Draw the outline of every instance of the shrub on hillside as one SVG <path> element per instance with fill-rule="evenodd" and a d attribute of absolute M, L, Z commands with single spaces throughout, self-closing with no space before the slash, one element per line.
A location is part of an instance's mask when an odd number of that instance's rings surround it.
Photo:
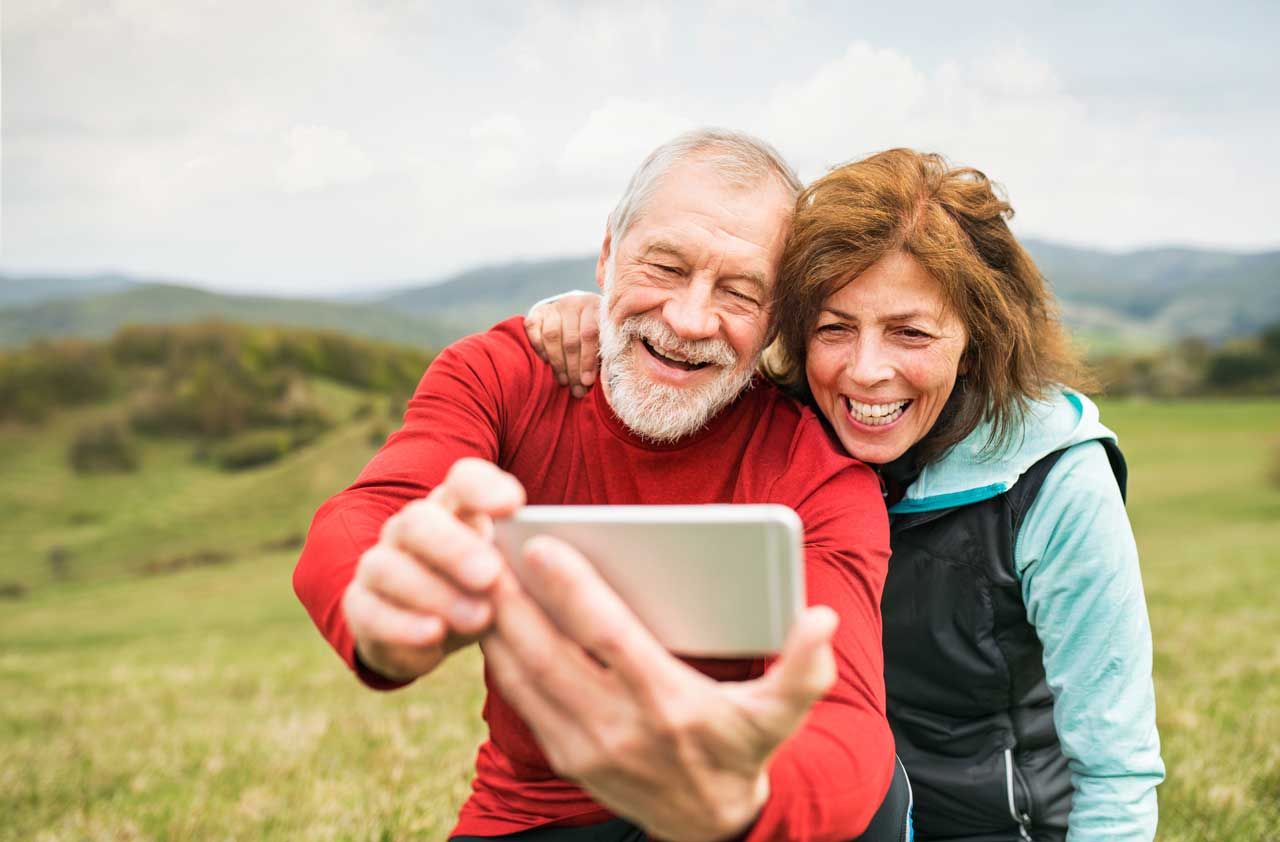
<path fill-rule="evenodd" d="M 212 456 L 214 463 L 224 470 L 241 470 L 271 463 L 285 456 L 292 448 L 294 443 L 290 433 L 282 430 L 259 430 L 237 436 L 213 449 Z"/>
<path fill-rule="evenodd" d="M 1207 385 L 1217 391 L 1235 394 L 1258 394 L 1273 393 L 1280 389 L 1280 358 L 1273 358 L 1258 349 L 1250 347 L 1231 347 L 1217 352 L 1210 357 L 1205 379 Z"/>
<path fill-rule="evenodd" d="M 149 325 L 128 325 L 119 329 L 109 343 L 111 354 L 116 361 L 123 365 L 146 365 L 157 366 L 165 364 L 173 355 L 175 343 L 175 329 L 169 326 Z"/>
<path fill-rule="evenodd" d="M 166 369 L 161 380 L 134 400 L 130 413 L 130 422 L 137 432 L 165 435 L 197 435 L 214 438 L 230 437 L 252 426 L 261 426 L 277 422 L 273 406 L 286 397 L 289 380 L 286 374 L 279 372 L 254 373 L 231 360 L 197 359 L 184 366 L 172 366 Z"/>
<path fill-rule="evenodd" d="M 15 419 L 27 421 L 40 421 L 57 408 L 86 404 L 106 398 L 114 391 L 117 380 L 117 372 L 109 355 L 101 345 L 77 340 L 63 340 L 56 342 L 39 342 L 21 350 L 0 354 L 0 420 Z"/>
<path fill-rule="evenodd" d="M 137 445 L 118 423 L 108 422 L 82 428 L 73 439 L 68 454 L 69 464 L 78 473 L 132 472 L 139 467 L 140 459 Z"/>

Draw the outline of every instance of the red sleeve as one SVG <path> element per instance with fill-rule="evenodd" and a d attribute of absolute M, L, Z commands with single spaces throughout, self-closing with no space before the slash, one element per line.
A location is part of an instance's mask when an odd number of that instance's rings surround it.
<path fill-rule="evenodd" d="M 877 476 L 863 464 L 846 461 L 835 476 L 829 470 L 807 473 L 812 491 L 795 507 L 805 526 L 806 582 L 809 604 L 828 604 L 841 618 L 833 643 L 839 675 L 831 691 L 814 706 L 804 726 L 781 747 L 769 765 L 771 796 L 746 839 L 750 842 L 769 840 L 848 840 L 862 834 L 887 793 L 893 770 L 893 739 L 886 720 L 880 602 L 890 552 L 888 520 Z M 802 466 L 793 463 L 778 484 L 807 476 Z M 828 477 L 814 484 L 812 477 Z"/>
<path fill-rule="evenodd" d="M 482 334 L 471 336 L 450 346 L 433 361 L 409 402 L 402 427 L 392 435 L 362 471 L 354 484 L 322 504 L 314 517 L 293 577 L 294 590 L 324 637 L 366 684 L 379 690 L 402 686 L 380 678 L 355 660 L 353 639 L 341 610 L 341 600 L 361 555 L 377 541 L 383 522 L 409 502 L 427 495 L 444 477 L 454 462 L 470 455 L 498 463 L 500 443 L 518 421 L 516 415 L 526 403 L 534 375 L 534 359 L 519 319 L 511 319 Z"/>

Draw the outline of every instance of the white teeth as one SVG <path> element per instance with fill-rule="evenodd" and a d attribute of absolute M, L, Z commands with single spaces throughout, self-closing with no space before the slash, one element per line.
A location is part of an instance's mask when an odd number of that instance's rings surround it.
<path fill-rule="evenodd" d="M 860 423 L 871 426 L 878 426 L 890 424 L 899 418 L 912 401 L 906 400 L 884 404 L 865 404 L 845 397 L 846 405 L 851 416 Z"/>
<path fill-rule="evenodd" d="M 649 342 L 650 347 L 661 356 L 674 361 L 691 365 L 697 365 L 708 361 L 701 359 L 695 359 L 683 353 L 667 349 L 651 342 Z"/>

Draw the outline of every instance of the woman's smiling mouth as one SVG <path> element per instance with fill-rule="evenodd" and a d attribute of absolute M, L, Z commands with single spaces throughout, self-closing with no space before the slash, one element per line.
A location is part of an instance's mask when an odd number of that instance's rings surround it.
<path fill-rule="evenodd" d="M 914 401 L 910 399 L 873 404 L 857 401 L 847 396 L 842 396 L 848 417 L 861 426 L 872 427 L 884 427 L 889 426 L 900 420 Z"/>

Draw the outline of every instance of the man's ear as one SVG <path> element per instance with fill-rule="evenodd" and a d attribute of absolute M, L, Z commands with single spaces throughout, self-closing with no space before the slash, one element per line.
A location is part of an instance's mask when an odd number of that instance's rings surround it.
<path fill-rule="evenodd" d="M 611 253 L 612 244 L 611 239 L 611 231 L 607 226 L 596 267 L 596 277 L 597 283 L 601 290 L 604 290 L 606 273 L 605 274 L 606 265 Z"/>

